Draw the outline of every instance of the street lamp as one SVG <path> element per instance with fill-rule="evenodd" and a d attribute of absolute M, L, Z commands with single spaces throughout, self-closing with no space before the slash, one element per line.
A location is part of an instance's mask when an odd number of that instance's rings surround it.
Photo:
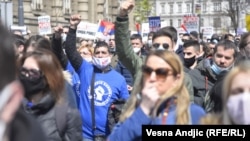
<path fill-rule="evenodd" d="M 199 0 L 198 3 L 195 3 L 195 13 L 197 14 L 198 18 L 198 32 L 200 36 L 200 39 L 204 38 L 202 37 L 201 26 L 201 4 L 202 0 Z"/>
<path fill-rule="evenodd" d="M 23 0 L 18 0 L 18 25 L 20 26 L 24 26 L 24 19 L 23 6 Z"/>

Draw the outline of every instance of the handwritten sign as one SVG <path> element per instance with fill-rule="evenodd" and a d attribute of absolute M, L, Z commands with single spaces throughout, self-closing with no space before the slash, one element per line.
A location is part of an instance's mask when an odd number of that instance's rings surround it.
<path fill-rule="evenodd" d="M 39 16 L 38 19 L 38 24 L 39 34 L 42 35 L 51 34 L 52 33 L 51 29 L 50 16 Z"/>

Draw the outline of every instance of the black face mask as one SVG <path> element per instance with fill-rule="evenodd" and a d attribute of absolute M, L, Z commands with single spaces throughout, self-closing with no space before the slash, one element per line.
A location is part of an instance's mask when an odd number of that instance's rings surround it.
<path fill-rule="evenodd" d="M 189 58 L 184 58 L 184 62 L 185 66 L 189 68 L 189 67 L 193 65 L 196 60 L 194 55 L 193 57 Z"/>
<path fill-rule="evenodd" d="M 31 96 L 36 94 L 41 91 L 45 89 L 47 85 L 44 77 L 40 77 L 36 79 L 31 79 L 28 77 L 21 75 L 19 75 L 20 80 L 24 88 L 25 92 L 25 97 L 29 98 L 27 99 L 31 98 Z"/>

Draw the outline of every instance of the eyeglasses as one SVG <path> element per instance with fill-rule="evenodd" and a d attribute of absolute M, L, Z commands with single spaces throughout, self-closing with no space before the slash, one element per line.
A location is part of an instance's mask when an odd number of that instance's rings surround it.
<path fill-rule="evenodd" d="M 142 72 L 147 76 L 149 76 L 153 73 L 151 72 L 155 72 L 158 79 L 160 78 L 165 79 L 168 75 L 172 75 L 172 73 L 170 74 L 171 71 L 169 69 L 165 68 L 161 68 L 155 69 L 155 70 L 150 67 L 149 67 L 145 65 L 143 66 L 142 67 Z"/>
<path fill-rule="evenodd" d="M 109 39 L 109 41 L 115 41 L 115 39 Z"/>
<path fill-rule="evenodd" d="M 31 80 L 40 79 L 38 78 L 42 77 L 42 72 L 39 70 L 33 69 L 29 69 L 22 67 L 20 70 L 20 72 L 21 76 L 30 78 Z"/>
<path fill-rule="evenodd" d="M 169 44 L 167 43 L 159 44 L 161 43 L 154 43 L 152 46 L 156 49 L 158 49 L 160 46 L 161 44 L 166 51 L 169 47 Z"/>

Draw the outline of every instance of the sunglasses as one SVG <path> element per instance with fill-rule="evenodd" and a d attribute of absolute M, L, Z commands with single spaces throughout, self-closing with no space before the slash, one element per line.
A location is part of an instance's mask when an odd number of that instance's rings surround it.
<path fill-rule="evenodd" d="M 142 67 L 142 71 L 144 74 L 145 75 L 149 76 L 153 73 L 151 72 L 155 72 L 158 79 L 161 78 L 165 79 L 168 75 L 173 75 L 171 74 L 170 74 L 170 70 L 165 68 L 161 68 L 155 69 L 155 70 L 150 67 L 149 67 L 145 65 L 143 66 Z"/>
<path fill-rule="evenodd" d="M 166 51 L 169 47 L 169 44 L 165 43 L 161 44 L 158 43 L 154 43 L 152 46 L 156 49 L 157 49 L 161 46 L 159 45 L 163 45 L 162 46 Z"/>
<path fill-rule="evenodd" d="M 31 80 L 35 80 L 41 78 L 42 76 L 42 72 L 39 70 L 33 69 L 29 69 L 22 67 L 20 70 L 20 72 L 21 76 L 30 78 Z"/>

